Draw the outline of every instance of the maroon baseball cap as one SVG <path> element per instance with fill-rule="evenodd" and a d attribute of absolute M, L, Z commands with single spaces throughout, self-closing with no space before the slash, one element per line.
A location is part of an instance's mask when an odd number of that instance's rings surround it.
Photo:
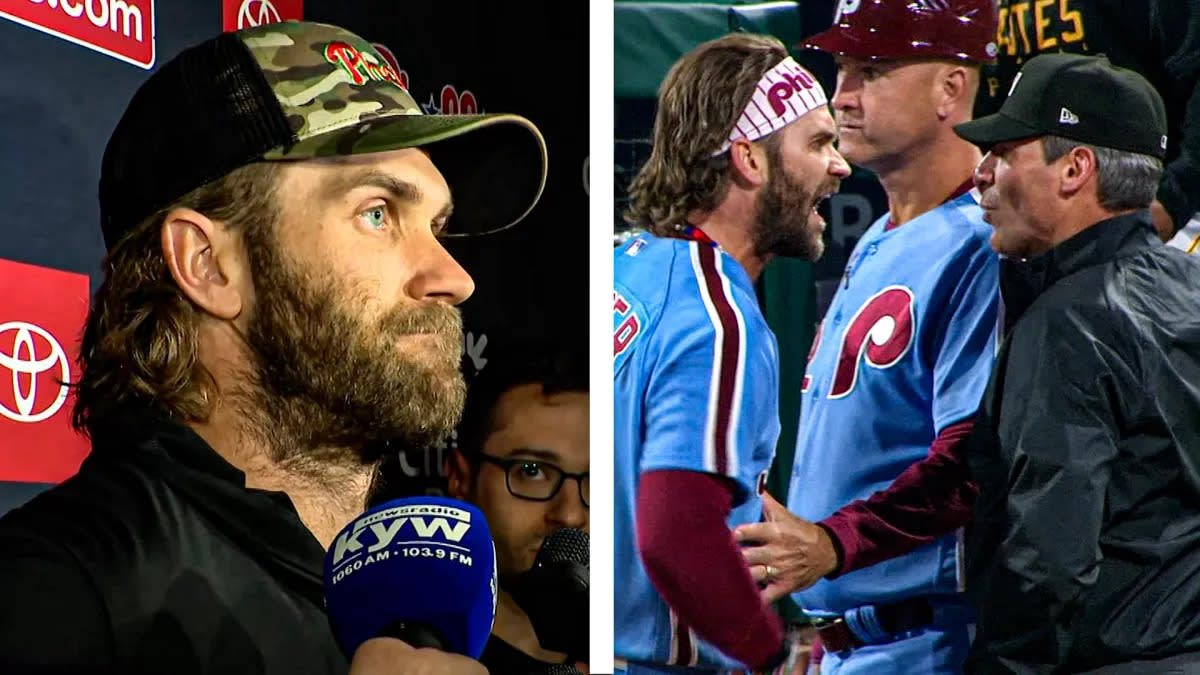
<path fill-rule="evenodd" d="M 947 58 L 980 63 L 992 63 L 999 51 L 996 43 L 999 16 L 993 0 L 839 0 L 832 26 L 827 30 L 807 38 L 795 47 L 821 50 L 831 54 L 868 59 L 893 59 L 915 57 Z"/>

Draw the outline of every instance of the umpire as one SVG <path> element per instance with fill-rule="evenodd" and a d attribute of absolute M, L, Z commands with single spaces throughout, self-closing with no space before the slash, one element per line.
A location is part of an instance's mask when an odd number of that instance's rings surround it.
<path fill-rule="evenodd" d="M 975 174 L 987 220 L 994 228 L 991 245 L 1007 257 L 1001 267 L 1005 335 L 966 460 L 981 489 L 967 540 L 968 586 L 981 615 L 968 673 L 1200 673 L 1200 294 L 1200 262 L 1157 240 L 1148 210 L 1163 169 L 1167 129 L 1163 100 L 1140 74 L 1112 66 L 1106 58 L 1052 53 L 1028 61 L 999 113 L 956 126 L 957 134 L 988 151 Z"/>

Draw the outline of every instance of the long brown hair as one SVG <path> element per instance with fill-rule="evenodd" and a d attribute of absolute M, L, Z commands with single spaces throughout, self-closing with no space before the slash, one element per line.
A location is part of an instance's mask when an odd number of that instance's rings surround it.
<path fill-rule="evenodd" d="M 111 248 L 104 262 L 105 278 L 95 294 L 82 339 L 80 358 L 82 374 L 75 384 L 74 427 L 89 436 L 112 421 L 116 413 L 129 407 L 154 408 L 181 420 L 206 420 L 215 399 L 214 379 L 199 360 L 198 310 L 176 284 L 165 263 L 160 234 L 167 214 L 174 208 L 191 208 L 248 236 L 274 225 L 279 165 L 268 161 L 246 165 L 191 192 L 140 223 Z"/>
<path fill-rule="evenodd" d="M 700 45 L 673 64 L 660 88 L 651 155 L 630 185 L 631 204 L 625 216 L 634 225 L 660 235 L 667 234 L 693 210 L 711 211 L 722 201 L 729 187 L 729 155 L 711 156 L 728 136 L 763 74 L 787 57 L 788 53 L 783 43 L 774 37 L 745 33 L 733 33 Z"/>

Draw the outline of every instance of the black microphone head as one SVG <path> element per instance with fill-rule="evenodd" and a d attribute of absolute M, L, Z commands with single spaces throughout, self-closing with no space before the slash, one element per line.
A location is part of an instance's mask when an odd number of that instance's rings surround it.
<path fill-rule="evenodd" d="M 535 558 L 534 567 L 553 565 L 559 563 L 574 563 L 589 567 L 590 551 L 590 541 L 588 533 L 582 530 L 573 528 L 561 528 L 553 532 L 545 538 Z"/>
<path fill-rule="evenodd" d="M 587 532 L 572 528 L 563 528 L 553 532 L 545 538 L 535 558 L 534 565 L 517 579 L 511 592 L 515 601 L 529 617 L 540 644 L 546 649 L 567 653 L 574 661 L 587 659 L 589 630 L 589 538 Z"/>

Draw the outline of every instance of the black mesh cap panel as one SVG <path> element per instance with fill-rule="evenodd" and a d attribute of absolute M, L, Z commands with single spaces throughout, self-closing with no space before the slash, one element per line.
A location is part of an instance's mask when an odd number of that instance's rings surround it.
<path fill-rule="evenodd" d="M 101 225 L 106 246 L 111 249 L 133 226 L 187 193 L 261 157 L 268 150 L 294 142 L 294 136 L 273 93 L 254 58 L 236 34 L 228 33 L 185 51 L 153 74 L 136 92 L 111 137 L 103 156 L 99 189 Z"/>

